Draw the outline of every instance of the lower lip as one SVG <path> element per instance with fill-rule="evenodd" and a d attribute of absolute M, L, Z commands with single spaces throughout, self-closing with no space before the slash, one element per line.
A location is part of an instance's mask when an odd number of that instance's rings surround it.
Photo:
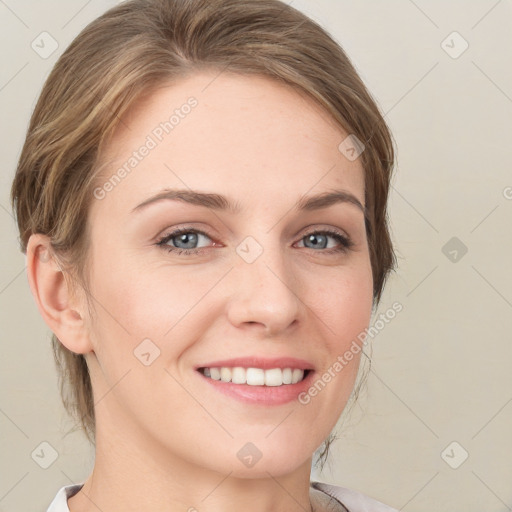
<path fill-rule="evenodd" d="M 300 382 L 293 384 L 284 384 L 280 386 L 253 386 L 245 384 L 234 384 L 231 382 L 225 382 L 207 377 L 200 372 L 196 370 L 199 376 L 217 390 L 244 403 L 267 405 L 281 405 L 296 400 L 299 394 L 306 391 L 310 386 L 315 372 L 310 370 L 307 376 Z"/>

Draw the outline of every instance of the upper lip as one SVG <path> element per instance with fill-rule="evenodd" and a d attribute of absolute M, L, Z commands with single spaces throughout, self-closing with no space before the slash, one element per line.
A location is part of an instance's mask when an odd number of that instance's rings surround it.
<path fill-rule="evenodd" d="M 266 369 L 281 368 L 281 369 L 288 368 L 294 368 L 306 370 L 307 369 L 314 369 L 313 364 L 305 360 L 292 357 L 270 358 L 266 358 L 255 356 L 249 356 L 215 361 L 195 366 L 196 370 L 207 367 L 209 368 L 216 367 L 233 367 L 256 368 Z"/>

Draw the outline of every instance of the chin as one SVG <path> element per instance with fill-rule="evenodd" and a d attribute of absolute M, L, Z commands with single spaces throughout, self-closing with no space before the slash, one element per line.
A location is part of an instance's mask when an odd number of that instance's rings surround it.
<path fill-rule="evenodd" d="M 244 479 L 253 478 L 268 478 L 269 474 L 275 477 L 285 476 L 292 473 L 305 464 L 311 465 L 313 452 L 297 452 L 300 443 L 290 441 L 285 443 L 280 443 L 278 448 L 271 446 L 271 444 L 262 440 L 259 444 L 258 442 L 252 443 L 249 441 L 243 444 L 234 451 L 235 463 L 228 469 L 232 472 L 231 476 Z M 302 443 L 302 449 L 304 449 L 304 443 Z"/>

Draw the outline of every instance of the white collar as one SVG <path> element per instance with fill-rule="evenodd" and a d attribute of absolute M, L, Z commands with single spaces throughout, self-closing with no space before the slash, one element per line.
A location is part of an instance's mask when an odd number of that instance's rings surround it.
<path fill-rule="evenodd" d="M 74 496 L 83 486 L 85 482 L 82 483 L 72 484 L 61 488 L 49 506 L 46 512 L 70 512 L 67 502 L 68 498 Z"/>

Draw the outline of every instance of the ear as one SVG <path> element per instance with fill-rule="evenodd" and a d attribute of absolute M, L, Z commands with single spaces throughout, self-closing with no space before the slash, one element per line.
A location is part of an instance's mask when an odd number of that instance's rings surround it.
<path fill-rule="evenodd" d="M 71 295 L 67 282 L 50 246 L 50 240 L 48 236 L 37 233 L 30 236 L 27 246 L 26 257 L 27 275 L 31 291 L 41 315 L 48 326 L 66 348 L 75 353 L 85 354 L 94 350 L 90 341 L 83 316 L 85 312 L 82 304 L 70 302 Z"/>

